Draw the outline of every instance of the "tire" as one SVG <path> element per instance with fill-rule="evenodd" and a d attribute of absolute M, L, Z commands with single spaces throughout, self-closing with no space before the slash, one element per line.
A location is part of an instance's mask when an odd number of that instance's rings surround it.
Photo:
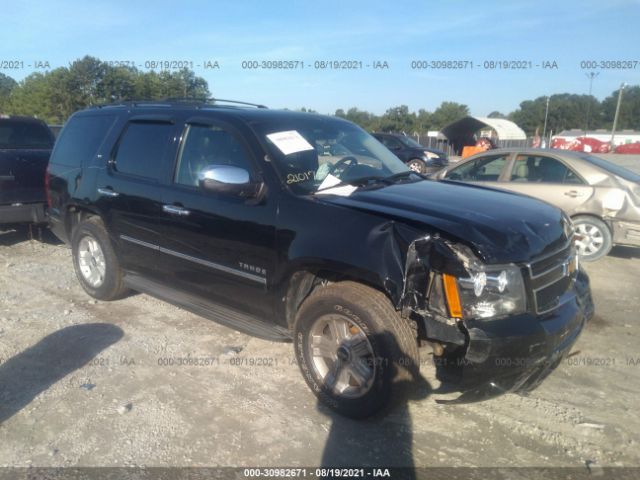
<path fill-rule="evenodd" d="M 576 243 L 581 260 L 589 262 L 597 260 L 607 255 L 610 251 L 612 247 L 612 238 L 611 233 L 608 227 L 604 222 L 593 216 L 577 216 L 572 219 L 577 234 L 586 237 Z"/>
<path fill-rule="evenodd" d="M 296 357 L 305 381 L 319 400 L 340 414 L 353 418 L 364 418 L 372 415 L 401 398 L 403 393 L 419 375 L 419 357 L 416 333 L 407 321 L 395 310 L 386 296 L 378 291 L 355 282 L 345 281 L 316 288 L 299 309 L 294 325 L 294 346 Z"/>
<path fill-rule="evenodd" d="M 78 224 L 72 233 L 72 238 L 71 242 L 74 268 L 77 278 L 85 291 L 94 298 L 105 301 L 114 300 L 122 297 L 127 291 L 123 282 L 123 273 L 108 234 L 101 220 L 97 217 L 93 217 Z"/>
<path fill-rule="evenodd" d="M 419 159 L 415 158 L 410 160 L 405 164 L 410 168 L 410 169 L 418 173 L 422 174 L 426 173 L 426 165 L 424 161 L 423 161 Z"/>

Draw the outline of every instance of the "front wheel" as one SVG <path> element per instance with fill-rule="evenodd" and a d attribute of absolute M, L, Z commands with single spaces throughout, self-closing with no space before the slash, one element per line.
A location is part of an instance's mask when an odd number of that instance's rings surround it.
<path fill-rule="evenodd" d="M 576 242 L 577 251 L 583 261 L 595 261 L 607 255 L 610 251 L 612 247 L 612 239 L 610 230 L 605 223 L 595 217 L 587 216 L 576 216 L 573 220 L 575 231 L 579 238 Z"/>
<path fill-rule="evenodd" d="M 418 173 L 422 174 L 426 172 L 426 166 L 425 162 L 419 159 L 411 159 L 407 164 L 408 167 L 415 172 Z"/>
<path fill-rule="evenodd" d="M 355 282 L 341 282 L 318 287 L 303 304 L 297 315 L 294 327 L 294 345 L 296 356 L 304 378 L 315 395 L 324 403 L 341 414 L 354 418 L 362 418 L 372 415 L 387 405 L 391 400 L 399 398 L 402 389 L 411 385 L 411 381 L 418 377 L 419 357 L 415 333 L 407 321 L 396 312 L 387 298 L 380 292 Z"/>

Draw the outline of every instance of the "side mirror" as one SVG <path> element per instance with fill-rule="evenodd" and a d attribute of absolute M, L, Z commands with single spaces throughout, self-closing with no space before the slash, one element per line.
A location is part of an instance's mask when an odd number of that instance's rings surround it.
<path fill-rule="evenodd" d="M 258 182 L 252 182 L 248 171 L 242 168 L 228 165 L 208 165 L 198 173 L 198 185 L 203 189 L 214 192 L 247 198 L 254 198 L 258 193 L 262 184 Z"/>

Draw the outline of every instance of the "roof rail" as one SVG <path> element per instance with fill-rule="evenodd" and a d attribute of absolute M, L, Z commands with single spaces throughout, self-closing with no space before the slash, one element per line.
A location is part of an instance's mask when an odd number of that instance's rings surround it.
<path fill-rule="evenodd" d="M 161 100 L 144 100 L 140 101 L 130 100 L 124 100 L 110 103 L 102 104 L 97 104 L 88 106 L 87 108 L 94 108 L 98 109 L 109 108 L 135 107 L 142 106 L 155 106 L 170 107 L 170 104 Z"/>
<path fill-rule="evenodd" d="M 262 109 L 268 109 L 265 105 L 241 101 L 215 98 L 214 97 L 206 98 L 180 97 L 171 97 L 157 100 L 129 100 L 116 102 L 108 104 L 103 104 L 93 105 L 88 108 L 124 107 L 151 106 L 160 106 L 167 107 L 179 103 L 197 105 L 215 105 L 221 103 L 250 106 Z"/>
<path fill-rule="evenodd" d="M 208 104 L 209 102 L 214 104 L 219 102 L 243 105 L 257 107 L 255 108 L 267 109 L 268 107 L 262 104 L 257 104 L 248 102 L 240 101 L 210 97 L 210 98 L 207 99 Z"/>

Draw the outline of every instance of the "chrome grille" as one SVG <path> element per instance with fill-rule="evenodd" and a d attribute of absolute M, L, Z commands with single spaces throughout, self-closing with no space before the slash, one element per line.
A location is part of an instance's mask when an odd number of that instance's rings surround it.
<path fill-rule="evenodd" d="M 538 314 L 548 313 L 559 306 L 563 295 L 570 289 L 577 274 L 576 263 L 576 251 L 570 242 L 561 249 L 535 260 L 527 265 L 529 280 L 535 311 Z"/>

